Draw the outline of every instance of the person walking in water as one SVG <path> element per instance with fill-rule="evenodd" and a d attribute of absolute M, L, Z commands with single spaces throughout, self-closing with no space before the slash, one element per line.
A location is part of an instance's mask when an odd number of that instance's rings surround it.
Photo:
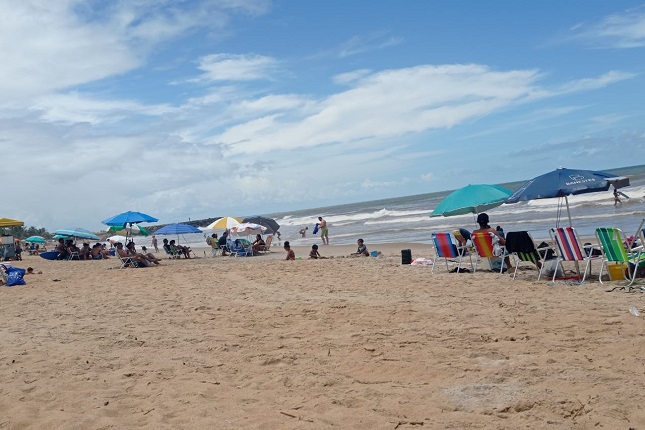
<path fill-rule="evenodd" d="M 614 206 L 617 206 L 618 204 L 622 204 L 622 202 L 620 199 L 620 195 L 616 188 L 615 187 L 613 192 L 614 200 Z"/>
<path fill-rule="evenodd" d="M 327 222 L 322 217 L 318 217 L 319 221 L 319 226 L 321 237 L 323 244 L 328 245 L 329 245 L 328 231 Z"/>

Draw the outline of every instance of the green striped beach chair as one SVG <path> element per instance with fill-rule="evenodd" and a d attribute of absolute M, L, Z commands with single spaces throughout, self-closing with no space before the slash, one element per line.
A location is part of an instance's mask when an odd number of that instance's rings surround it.
<path fill-rule="evenodd" d="M 596 237 L 601 247 L 603 255 L 603 259 L 600 271 L 600 280 L 601 284 L 603 271 L 609 263 L 617 263 L 624 267 L 623 272 L 625 279 L 628 283 L 625 287 L 628 290 L 635 280 L 638 266 L 641 259 L 642 252 L 642 248 L 635 252 L 632 252 L 631 247 L 620 229 L 616 228 L 596 228 Z"/>
<path fill-rule="evenodd" d="M 531 236 L 527 231 L 519 231 L 515 232 L 508 232 L 506 235 L 506 251 L 515 259 L 515 269 L 513 274 L 513 278 L 515 280 L 519 265 L 519 261 L 532 263 L 536 266 L 541 269 L 542 263 L 542 259 L 540 254 L 537 249 Z M 539 281 L 543 270 L 538 270 L 538 281 Z"/>

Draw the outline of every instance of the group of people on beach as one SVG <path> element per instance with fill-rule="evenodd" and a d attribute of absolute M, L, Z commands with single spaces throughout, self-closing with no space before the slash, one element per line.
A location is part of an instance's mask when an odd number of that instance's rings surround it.
<path fill-rule="evenodd" d="M 357 251 L 349 255 L 351 256 L 369 256 L 370 254 L 365 244 L 363 239 L 357 239 Z M 309 255 L 309 259 L 326 259 L 327 257 L 322 256 L 319 251 L 319 248 L 317 244 L 313 244 L 310 251 Z M 285 241 L 284 245 L 284 249 L 287 253 L 286 260 L 296 260 L 295 252 L 291 248 L 289 241 Z"/>
<path fill-rule="evenodd" d="M 268 249 L 270 245 L 264 240 L 261 234 L 257 234 L 255 240 L 251 242 L 241 239 L 237 239 L 229 244 L 229 238 L 230 234 L 228 230 L 226 230 L 219 239 L 218 234 L 214 233 L 210 236 L 206 236 L 206 243 L 211 246 L 214 256 L 219 251 L 224 257 L 241 249 L 256 256 Z M 269 242 L 269 237 L 273 238 L 271 234 L 267 239 Z"/>
<path fill-rule="evenodd" d="M 98 242 L 91 246 L 85 241 L 80 248 L 76 244 L 73 239 L 68 239 L 60 238 L 55 249 L 57 253 L 56 258 L 58 260 L 74 259 L 85 260 L 97 260 L 109 258 L 109 252 L 105 244 L 99 243 Z"/>

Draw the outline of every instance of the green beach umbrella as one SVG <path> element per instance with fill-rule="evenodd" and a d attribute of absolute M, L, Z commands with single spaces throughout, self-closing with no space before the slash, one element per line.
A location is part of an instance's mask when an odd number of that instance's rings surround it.
<path fill-rule="evenodd" d="M 432 217 L 444 216 L 444 217 L 474 213 L 479 213 L 498 206 L 505 202 L 506 199 L 514 193 L 510 190 L 496 185 L 478 184 L 466 186 L 451 193 L 443 199 L 430 215 Z"/>
<path fill-rule="evenodd" d="M 107 230 L 107 232 L 118 234 L 127 235 L 125 236 L 137 234 L 143 236 L 149 236 L 150 233 L 143 227 L 136 224 L 127 227 L 119 226 L 110 226 Z"/>

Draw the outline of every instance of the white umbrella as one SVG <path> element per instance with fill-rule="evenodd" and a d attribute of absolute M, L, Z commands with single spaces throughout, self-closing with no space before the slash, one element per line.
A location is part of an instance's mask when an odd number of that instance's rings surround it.
<path fill-rule="evenodd" d="M 106 239 L 107 241 L 112 242 L 120 242 L 125 244 L 128 238 L 124 236 L 118 235 L 114 235 L 107 238 Z"/>
<path fill-rule="evenodd" d="M 258 224 L 250 223 L 241 223 L 240 225 L 234 226 L 230 228 L 231 233 L 237 236 L 259 234 L 261 234 L 267 230 L 267 227 Z"/>

